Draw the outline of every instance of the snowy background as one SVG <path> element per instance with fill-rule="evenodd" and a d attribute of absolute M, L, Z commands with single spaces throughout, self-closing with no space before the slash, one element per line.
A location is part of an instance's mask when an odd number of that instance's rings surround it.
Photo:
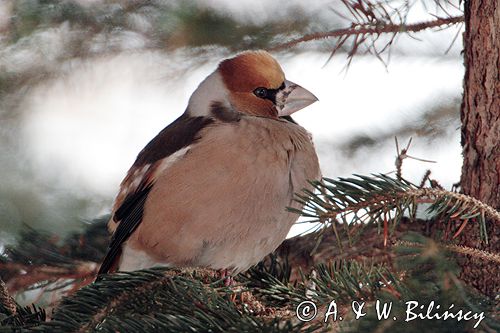
<path fill-rule="evenodd" d="M 11 241 L 14 234 L 24 224 L 62 234 L 80 227 L 82 223 L 108 213 L 120 182 L 142 147 L 163 128 L 183 112 L 189 97 L 201 80 L 214 70 L 220 60 L 238 51 L 227 45 L 186 45 L 175 43 L 175 47 L 152 47 L 148 36 L 154 33 L 150 17 L 143 13 L 131 12 L 126 18 L 135 29 L 119 29 L 93 34 L 85 40 L 84 55 L 74 56 L 71 52 L 75 40 L 88 33 L 68 21 L 39 25 L 23 35 L 12 38 L 12 20 L 19 19 L 15 14 L 26 1 L 0 1 L 0 164 L 0 240 Z M 447 188 L 459 180 L 461 163 L 459 107 L 464 70 L 461 57 L 461 35 L 452 43 L 462 27 L 455 26 L 441 31 L 425 31 L 416 35 L 417 39 L 402 34 L 395 43 L 387 66 L 372 55 L 357 55 L 348 69 L 345 53 L 340 52 L 328 62 L 330 41 L 302 45 L 295 49 L 274 53 L 289 79 L 307 88 L 319 98 L 319 102 L 297 113 L 295 119 L 313 134 L 324 175 L 332 178 L 354 174 L 387 173 L 393 171 L 396 154 L 394 136 L 398 137 L 401 147 L 414 138 L 408 154 L 437 162 L 429 163 L 406 159 L 402 175 L 418 184 L 427 168 L 431 169 L 433 177 Z M 278 24 L 299 11 L 309 23 L 303 31 L 326 30 L 346 26 L 328 7 L 340 6 L 335 1 L 284 1 L 245 1 L 214 0 L 194 2 L 192 7 L 215 12 L 242 25 Z M 410 22 L 428 19 L 428 3 L 417 3 L 409 18 Z M 82 1 L 83 8 L 100 5 L 100 1 Z M 178 31 L 179 20 L 172 19 L 170 30 Z M 189 17 L 181 23 L 189 28 Z"/>

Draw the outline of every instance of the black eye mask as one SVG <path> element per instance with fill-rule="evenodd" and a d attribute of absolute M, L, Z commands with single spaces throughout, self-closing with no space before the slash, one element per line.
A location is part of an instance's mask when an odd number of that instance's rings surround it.
<path fill-rule="evenodd" d="M 272 89 L 261 87 L 256 88 L 253 92 L 256 96 L 260 98 L 269 100 L 276 104 L 276 96 L 279 91 L 284 89 L 285 88 L 285 84 L 284 81 L 280 87 L 276 89 Z"/>

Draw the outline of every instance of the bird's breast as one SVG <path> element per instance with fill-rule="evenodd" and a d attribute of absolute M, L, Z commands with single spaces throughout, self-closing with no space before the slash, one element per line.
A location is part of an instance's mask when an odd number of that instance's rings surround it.
<path fill-rule="evenodd" d="M 158 177 L 146 201 L 143 220 L 136 233 L 131 237 L 130 242 L 148 250 L 155 259 L 179 266 L 206 266 L 214 268 L 230 268 L 240 271 L 258 262 L 282 242 L 298 216 L 286 211 L 287 206 L 298 208 L 292 194 L 308 186 L 307 180 L 320 178 L 318 160 L 308 133 L 300 126 L 283 121 L 254 117 L 243 117 L 240 121 L 231 123 L 217 123 L 202 130 L 198 142 L 190 146 L 183 158 L 168 166 Z"/>

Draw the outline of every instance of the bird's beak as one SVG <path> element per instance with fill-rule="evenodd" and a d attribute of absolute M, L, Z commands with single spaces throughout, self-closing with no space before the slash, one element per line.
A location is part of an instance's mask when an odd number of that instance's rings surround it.
<path fill-rule="evenodd" d="M 277 93 L 276 98 L 276 108 L 278 111 L 278 115 L 279 117 L 291 115 L 293 113 L 304 108 L 309 105 L 319 100 L 318 98 L 310 92 L 304 88 L 290 81 L 285 80 L 285 88 Z"/>

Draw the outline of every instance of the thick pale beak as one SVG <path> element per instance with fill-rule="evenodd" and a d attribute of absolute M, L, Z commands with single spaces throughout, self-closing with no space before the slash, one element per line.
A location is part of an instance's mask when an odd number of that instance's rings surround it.
<path fill-rule="evenodd" d="M 279 117 L 291 115 L 295 112 L 304 108 L 317 101 L 318 101 L 318 98 L 310 92 L 304 88 L 290 81 L 285 80 L 285 88 L 279 92 L 276 96 L 276 107 L 278 111 L 278 115 Z"/>

